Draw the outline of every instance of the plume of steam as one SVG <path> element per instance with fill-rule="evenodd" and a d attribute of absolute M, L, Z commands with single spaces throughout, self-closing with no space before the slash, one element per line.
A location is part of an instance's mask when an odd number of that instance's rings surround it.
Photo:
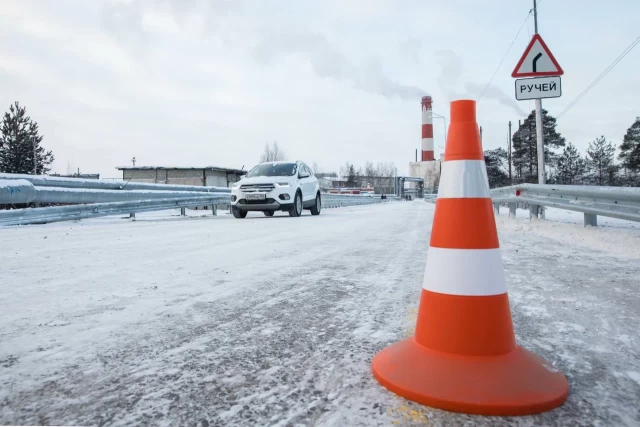
<path fill-rule="evenodd" d="M 421 63 L 420 56 L 420 52 L 422 48 L 422 42 L 418 39 L 414 38 L 410 38 L 401 45 L 401 49 L 404 53 L 415 65 L 419 65 Z"/>
<path fill-rule="evenodd" d="M 241 49 L 250 51 L 255 62 L 264 65 L 290 55 L 297 55 L 306 59 L 317 76 L 348 82 L 352 87 L 389 98 L 415 101 L 428 93 L 417 86 L 405 85 L 391 79 L 385 72 L 379 59 L 373 58 L 363 64 L 355 63 L 345 55 L 322 34 L 313 32 L 305 28 L 282 22 L 271 22 L 265 25 L 261 20 L 238 14 L 234 18 L 242 19 L 249 23 L 249 27 L 239 39 L 224 41 Z M 145 42 L 143 23 L 145 14 L 151 10 L 158 9 L 171 14 L 179 27 L 183 28 L 188 25 L 189 17 L 194 13 L 205 14 L 207 22 L 216 21 L 221 27 L 225 17 L 232 19 L 233 12 L 241 10 L 245 2 L 240 0 L 165 0 L 161 2 L 150 0 L 132 0 L 128 3 L 114 0 L 108 0 L 103 9 L 103 20 L 105 27 L 123 42 L 133 45 L 144 46 Z M 413 40 L 408 46 L 415 49 L 420 46 L 419 41 Z M 221 32 L 216 32 L 218 37 L 226 38 Z"/>
<path fill-rule="evenodd" d="M 513 97 L 506 94 L 498 87 L 491 84 L 487 86 L 485 91 L 485 85 L 480 85 L 473 83 L 466 83 L 465 89 L 477 97 L 481 95 L 484 89 L 483 99 L 491 99 L 497 101 L 501 104 L 514 110 L 518 115 L 527 116 L 527 113 L 520 107 L 518 103 Z"/>
<path fill-rule="evenodd" d="M 456 87 L 460 78 L 462 66 L 459 58 L 452 50 L 444 50 L 435 52 L 441 69 L 441 73 L 437 80 L 438 85 L 443 93 L 447 96 L 449 100 L 463 98 L 479 98 L 486 86 L 471 82 L 464 84 L 464 92 L 457 92 Z M 505 106 L 510 108 L 519 115 L 523 116 L 527 115 L 519 105 L 517 101 L 510 96 L 506 94 L 498 87 L 494 85 L 489 85 L 483 95 L 483 99 L 488 99 L 496 101 Z"/>
<path fill-rule="evenodd" d="M 404 85 L 393 80 L 386 75 L 379 59 L 371 58 L 366 65 L 358 66 L 331 45 L 324 35 L 305 31 L 295 32 L 291 31 L 285 32 L 279 31 L 266 32 L 253 49 L 253 57 L 258 63 L 265 64 L 270 63 L 280 56 L 296 54 L 305 57 L 309 62 L 316 75 L 323 78 L 330 78 L 349 82 L 354 87 L 375 94 L 390 98 L 398 97 L 403 100 L 415 100 L 427 94 L 424 90 L 414 86 Z"/>
<path fill-rule="evenodd" d="M 353 78 L 354 85 L 372 93 L 379 94 L 388 98 L 398 97 L 403 100 L 414 100 L 419 99 L 423 96 L 428 95 L 425 91 L 417 87 L 405 85 L 392 80 L 385 74 L 380 60 L 376 58 L 372 58 L 366 67 L 364 67 L 360 78 Z"/>
<path fill-rule="evenodd" d="M 461 74 L 461 62 L 455 53 L 450 50 L 440 50 L 436 52 L 437 63 L 441 66 L 441 73 L 437 80 L 437 84 L 444 95 L 450 100 L 467 97 L 466 95 L 455 91 L 455 89 Z"/>

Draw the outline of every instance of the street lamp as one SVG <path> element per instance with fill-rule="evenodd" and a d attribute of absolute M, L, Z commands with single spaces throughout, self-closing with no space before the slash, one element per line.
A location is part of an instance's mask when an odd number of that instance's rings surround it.
<path fill-rule="evenodd" d="M 446 117 L 443 116 L 432 112 L 432 115 L 437 118 L 443 119 L 444 123 L 444 128 L 445 144 L 446 146 L 447 136 L 447 124 Z M 443 147 L 441 146 L 440 146 L 438 147 Z"/>

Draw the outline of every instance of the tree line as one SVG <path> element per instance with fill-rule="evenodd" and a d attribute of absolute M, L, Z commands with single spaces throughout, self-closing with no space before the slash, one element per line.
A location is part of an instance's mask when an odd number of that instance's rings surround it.
<path fill-rule="evenodd" d="M 313 162 L 311 167 L 315 175 L 319 177 L 336 177 L 340 176 L 347 178 L 347 186 L 357 186 L 361 178 L 366 177 L 393 177 L 397 175 L 397 168 L 393 162 L 378 162 L 374 165 L 372 161 L 367 161 L 362 165 L 358 166 L 347 161 L 344 165 L 340 167 L 339 175 L 337 172 L 323 172 L 317 162 Z M 272 144 L 266 143 L 264 150 L 260 157 L 260 163 L 264 162 L 287 161 L 288 157 L 285 151 L 280 146 L 276 140 Z"/>
<path fill-rule="evenodd" d="M 616 186 L 640 186 L 640 117 L 629 127 L 623 137 L 622 144 L 617 147 L 602 135 L 591 141 L 585 153 L 581 154 L 573 144 L 567 141 L 556 129 L 556 119 L 542 109 L 544 146 L 545 176 L 546 182 L 550 184 Z M 538 183 L 538 161 L 535 110 L 529 115 L 512 136 L 511 180 L 508 173 L 509 163 L 507 150 L 502 147 L 484 152 L 490 187 L 492 188 L 522 183 Z M 616 157 L 616 148 L 620 151 Z"/>

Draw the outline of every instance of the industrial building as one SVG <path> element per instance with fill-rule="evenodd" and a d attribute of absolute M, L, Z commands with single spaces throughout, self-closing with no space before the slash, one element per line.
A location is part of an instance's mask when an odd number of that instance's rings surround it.
<path fill-rule="evenodd" d="M 67 178 L 71 178 L 90 179 L 94 179 L 98 180 L 100 178 L 100 174 L 88 174 L 82 173 L 82 174 L 78 172 L 79 173 L 67 174 L 56 174 L 58 173 L 49 174 L 49 176 Z"/>
<path fill-rule="evenodd" d="M 353 182 L 349 182 L 347 177 L 319 177 L 318 180 L 320 185 L 321 191 L 336 194 L 360 194 L 364 193 L 383 194 L 394 194 L 394 177 L 363 176 L 359 175 L 354 177 Z"/>
<path fill-rule="evenodd" d="M 137 182 L 182 185 L 211 186 L 220 187 L 230 187 L 235 182 L 239 181 L 248 171 L 243 170 L 213 166 L 201 167 L 173 167 L 151 166 L 123 166 L 116 169 L 123 171 L 123 180 Z"/>
<path fill-rule="evenodd" d="M 428 96 L 424 96 L 421 100 L 422 120 L 422 144 L 421 161 L 410 162 L 409 167 L 409 176 L 423 178 L 424 182 L 424 189 L 425 193 L 433 193 L 437 192 L 440 177 L 442 158 L 438 159 L 435 158 L 433 133 L 432 97 Z"/>

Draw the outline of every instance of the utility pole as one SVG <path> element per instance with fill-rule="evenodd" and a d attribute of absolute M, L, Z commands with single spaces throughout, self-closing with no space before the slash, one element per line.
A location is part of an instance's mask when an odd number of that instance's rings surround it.
<path fill-rule="evenodd" d="M 34 169 L 33 174 L 36 175 L 37 175 L 37 149 L 36 140 L 34 137 L 33 141 L 34 157 Z"/>
<path fill-rule="evenodd" d="M 509 130 L 508 145 L 508 170 L 510 185 L 513 185 L 512 178 L 512 146 L 511 148 L 512 143 L 511 122 L 510 120 L 508 123 Z"/>
<path fill-rule="evenodd" d="M 135 167 L 136 159 L 134 156 L 132 159 L 133 167 Z"/>
<path fill-rule="evenodd" d="M 543 126 L 541 98 L 535 99 L 536 119 L 537 149 L 538 155 L 538 184 L 545 184 L 544 151 Z M 537 9 L 537 0 L 533 0 L 534 26 L 535 34 L 538 34 Z"/>

